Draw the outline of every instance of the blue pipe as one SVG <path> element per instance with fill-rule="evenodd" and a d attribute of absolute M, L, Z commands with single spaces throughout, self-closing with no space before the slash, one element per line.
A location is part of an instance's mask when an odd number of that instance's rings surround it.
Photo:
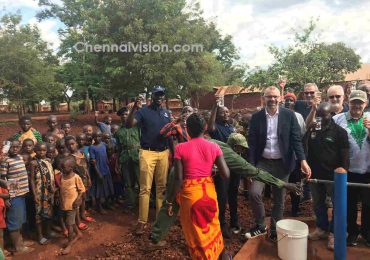
<path fill-rule="evenodd" d="M 334 178 L 334 260 L 346 260 L 346 240 L 347 218 L 347 172 L 343 168 L 335 169 Z"/>

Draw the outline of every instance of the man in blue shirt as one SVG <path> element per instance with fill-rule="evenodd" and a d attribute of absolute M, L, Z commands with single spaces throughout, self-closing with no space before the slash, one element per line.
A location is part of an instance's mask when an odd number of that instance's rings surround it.
<path fill-rule="evenodd" d="M 165 89 L 160 86 L 155 86 L 152 90 L 152 102 L 149 106 L 141 108 L 141 104 L 140 99 L 136 101 L 128 117 L 127 123 L 127 127 L 131 127 L 138 125 L 141 131 L 139 158 L 140 170 L 139 183 L 140 187 L 139 198 L 139 213 L 138 224 L 135 232 L 138 236 L 143 234 L 148 219 L 149 203 L 150 195 L 153 179 L 155 177 L 156 193 L 156 208 L 158 212 L 161 207 L 164 197 L 166 186 L 169 163 L 169 148 L 168 140 L 160 134 L 160 130 L 170 121 L 170 115 L 167 109 L 162 108 L 165 98 Z"/>

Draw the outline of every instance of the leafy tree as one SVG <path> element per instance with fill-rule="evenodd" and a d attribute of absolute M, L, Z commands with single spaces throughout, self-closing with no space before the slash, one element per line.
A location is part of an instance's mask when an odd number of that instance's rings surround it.
<path fill-rule="evenodd" d="M 308 82 L 314 82 L 320 86 L 344 80 L 346 74 L 355 71 L 360 68 L 360 57 L 350 48 L 340 42 L 329 44 L 321 42 L 317 39 L 314 39 L 313 33 L 316 27 L 316 23 L 311 19 L 309 26 L 304 29 L 302 33 L 295 33 L 295 43 L 285 48 L 279 48 L 273 45 L 269 49 L 275 59 L 274 63 L 265 70 L 259 68 L 249 72 L 245 84 L 267 85 L 276 84 L 278 76 L 282 74 L 288 78 L 288 83 L 297 89 Z"/>
<path fill-rule="evenodd" d="M 9 14 L 2 17 L 0 21 L 1 30 L 0 39 L 0 74 L 1 84 L 0 86 L 3 90 L 3 95 L 15 102 L 20 116 L 24 114 L 27 106 L 31 106 L 41 100 L 49 98 L 46 91 L 54 80 L 54 71 L 58 63 L 57 59 L 53 56 L 51 49 L 48 48 L 47 43 L 42 40 L 38 28 L 28 25 L 21 25 L 21 16 L 17 14 Z"/>
<path fill-rule="evenodd" d="M 131 0 L 123 1 L 109 0 L 105 1 L 91 0 L 80 0 L 77 4 L 70 0 L 63 0 L 63 5 L 53 4 L 45 0 L 39 0 L 40 5 L 46 8 L 39 14 L 39 18 L 58 17 L 67 27 L 61 31 L 62 41 L 59 55 L 67 61 L 66 68 L 71 66 L 70 72 L 74 75 L 68 83 L 78 92 L 86 92 L 93 96 L 106 97 L 126 97 L 142 92 L 144 88 L 150 89 L 153 85 L 162 84 L 168 89 L 169 96 L 173 96 L 180 93 L 185 97 L 211 89 L 215 85 L 221 85 L 226 83 L 241 82 L 244 75 L 244 67 L 239 67 L 232 65 L 239 57 L 230 36 L 222 37 L 214 24 L 208 24 L 203 18 L 198 4 L 187 6 L 185 0 Z M 110 53 L 94 52 L 77 53 L 72 47 L 78 41 L 87 42 L 92 45 L 97 44 L 145 43 L 160 44 L 166 44 L 171 48 L 176 44 L 185 45 L 197 43 L 203 45 L 203 52 L 114 52 Z"/>

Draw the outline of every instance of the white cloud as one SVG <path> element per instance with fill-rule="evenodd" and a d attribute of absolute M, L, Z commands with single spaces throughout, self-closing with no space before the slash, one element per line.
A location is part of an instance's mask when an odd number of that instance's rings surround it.
<path fill-rule="evenodd" d="M 38 8 L 38 1 L 32 0 L 0 0 L 0 6 L 2 7 L 11 8 L 28 7 L 34 8 Z"/>
<path fill-rule="evenodd" d="M 201 7 L 204 9 L 204 16 L 209 19 L 217 23 L 218 27 L 223 34 L 232 34 L 235 44 L 240 50 L 242 61 L 251 66 L 268 66 L 273 60 L 272 56 L 268 53 L 268 46 L 272 44 L 279 46 L 286 46 L 292 43 L 292 39 L 294 36 L 292 29 L 306 28 L 311 17 L 319 17 L 316 33 L 320 40 L 329 43 L 341 41 L 356 51 L 362 58 L 362 62 L 370 62 L 370 17 L 364 14 L 364 10 L 370 10 L 370 1 L 356 1 L 351 5 L 343 1 L 337 1 L 335 2 L 324 0 L 298 1 L 290 0 L 276 2 L 267 0 L 263 1 L 209 0 L 200 0 Z"/>
<path fill-rule="evenodd" d="M 39 28 L 42 38 L 51 45 L 51 47 L 55 50 L 59 47 L 60 43 L 60 38 L 59 40 L 58 34 L 56 30 L 57 25 L 57 21 L 55 20 L 46 20 L 39 22 L 38 22 L 36 18 L 32 18 L 27 22 L 32 25 L 36 25 Z"/>

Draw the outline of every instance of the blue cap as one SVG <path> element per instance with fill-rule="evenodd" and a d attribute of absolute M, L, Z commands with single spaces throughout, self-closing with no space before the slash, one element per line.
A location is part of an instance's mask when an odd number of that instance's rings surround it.
<path fill-rule="evenodd" d="M 161 93 L 165 94 L 165 88 L 161 86 L 157 85 L 159 86 L 154 86 L 151 92 L 154 93 L 152 94 L 163 92 Z"/>

